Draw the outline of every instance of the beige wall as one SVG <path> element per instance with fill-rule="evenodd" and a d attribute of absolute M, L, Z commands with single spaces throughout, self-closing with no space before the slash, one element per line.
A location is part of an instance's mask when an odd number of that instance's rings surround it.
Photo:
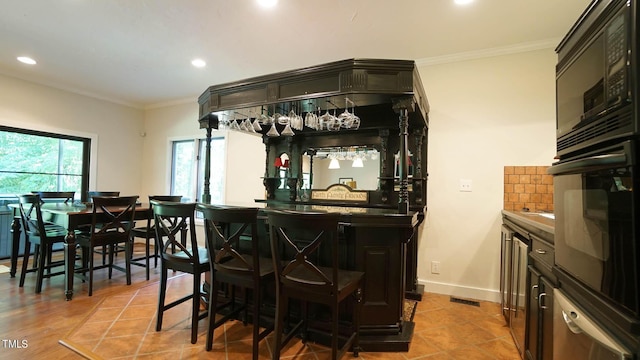
<path fill-rule="evenodd" d="M 555 154 L 555 100 L 554 69 L 556 58 L 552 49 L 434 65 L 420 65 L 419 69 L 431 107 L 428 152 L 428 211 L 419 245 L 419 282 L 425 284 L 426 290 L 459 296 L 498 301 L 501 208 L 503 201 L 503 167 L 509 165 L 550 166 Z M 65 130 L 77 134 L 90 134 L 98 139 L 97 156 L 97 189 L 119 189 L 125 193 L 134 193 L 145 197 L 149 194 L 169 192 L 170 143 L 171 139 L 204 136 L 197 123 L 198 110 L 196 101 L 151 109 L 143 111 L 25 82 L 0 75 L 0 123 L 4 125 Z M 460 179 L 472 179 L 472 192 L 458 192 Z M 440 261 L 440 275 L 430 274 L 430 261 Z M 122 165 L 125 170 L 115 170 Z"/>
<path fill-rule="evenodd" d="M 144 139 L 143 152 L 140 166 L 143 171 L 141 181 L 141 195 L 145 198 L 149 195 L 169 194 L 170 189 L 171 141 L 182 139 L 193 139 L 206 136 L 206 132 L 199 129 L 198 118 L 198 109 L 197 98 L 192 101 L 170 106 L 150 109 L 145 112 L 144 131 L 146 135 Z"/>
<path fill-rule="evenodd" d="M 139 136 L 143 128 L 144 115 L 143 111 L 48 87 L 34 84 L 0 74 L 0 124 L 10 126 L 68 134 L 92 138 L 92 170 L 90 180 L 90 189 L 103 190 L 120 190 L 123 195 L 139 194 L 141 182 L 140 156 L 143 144 L 143 138 Z"/>
<path fill-rule="evenodd" d="M 550 165 L 555 155 L 555 71 L 556 55 L 551 49 L 509 55 L 419 67 L 420 73 L 431 107 L 428 152 L 428 211 L 419 245 L 419 260 L 418 277 L 426 290 L 459 296 L 499 301 L 500 228 L 503 199 L 503 168 L 507 165 Z M 472 192 L 459 192 L 460 179 L 472 179 Z M 440 275 L 431 274 L 430 261 L 440 261 Z"/>

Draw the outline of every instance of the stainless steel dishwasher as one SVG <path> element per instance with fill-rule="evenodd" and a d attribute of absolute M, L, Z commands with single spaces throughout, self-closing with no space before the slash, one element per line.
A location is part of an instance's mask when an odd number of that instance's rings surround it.
<path fill-rule="evenodd" d="M 582 359 L 595 360 L 634 359 L 634 355 L 623 345 L 589 316 L 586 312 L 566 296 L 562 290 L 555 288 L 554 293 L 554 359 Z"/>

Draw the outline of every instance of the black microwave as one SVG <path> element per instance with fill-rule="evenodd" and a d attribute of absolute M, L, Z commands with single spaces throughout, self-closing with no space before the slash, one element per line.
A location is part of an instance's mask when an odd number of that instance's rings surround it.
<path fill-rule="evenodd" d="M 637 37 L 636 15 L 637 7 L 636 1 L 624 0 L 593 0 L 556 49 L 558 60 L 556 69 L 557 153 L 560 158 L 582 150 L 627 136 L 637 134 L 636 116 L 633 111 L 635 99 L 637 74 L 634 66 L 637 62 L 635 53 Z"/>

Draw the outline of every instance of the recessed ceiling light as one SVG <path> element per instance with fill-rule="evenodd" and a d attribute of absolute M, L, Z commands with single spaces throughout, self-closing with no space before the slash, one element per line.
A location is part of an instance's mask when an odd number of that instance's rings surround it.
<path fill-rule="evenodd" d="M 24 56 L 20 56 L 16 58 L 18 59 L 17 60 L 25 64 L 31 65 L 35 65 L 36 63 L 37 62 L 33 59 L 29 57 Z"/>
<path fill-rule="evenodd" d="M 475 0 L 454 0 L 454 3 L 458 5 L 466 5 L 471 3 Z"/>
<path fill-rule="evenodd" d="M 192 65 L 198 68 L 201 68 L 206 66 L 206 62 L 204 60 L 200 59 L 195 59 L 191 61 Z"/>
<path fill-rule="evenodd" d="M 278 1 L 279 0 L 257 0 L 257 3 L 261 6 L 265 8 L 271 8 L 277 5 Z"/>

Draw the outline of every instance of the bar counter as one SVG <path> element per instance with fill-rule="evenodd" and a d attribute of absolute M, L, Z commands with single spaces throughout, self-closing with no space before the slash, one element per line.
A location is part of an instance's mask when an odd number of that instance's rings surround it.
<path fill-rule="evenodd" d="M 413 333 L 414 323 L 403 319 L 404 312 L 405 278 L 407 244 L 416 239 L 419 222 L 419 212 L 410 212 L 406 214 L 398 214 L 394 209 L 365 208 L 326 205 L 271 203 L 220 205 L 218 206 L 236 206 L 259 208 L 258 221 L 265 226 L 259 225 L 259 236 L 261 243 L 261 252 L 265 253 L 269 252 L 269 244 L 268 227 L 265 222 L 269 211 L 289 211 L 323 213 L 333 213 L 337 212 L 341 214 L 341 232 L 340 263 L 346 269 L 362 271 L 365 273 L 361 319 L 360 344 L 363 351 L 408 351 Z M 321 336 L 315 340 L 322 342 L 326 340 Z"/>

